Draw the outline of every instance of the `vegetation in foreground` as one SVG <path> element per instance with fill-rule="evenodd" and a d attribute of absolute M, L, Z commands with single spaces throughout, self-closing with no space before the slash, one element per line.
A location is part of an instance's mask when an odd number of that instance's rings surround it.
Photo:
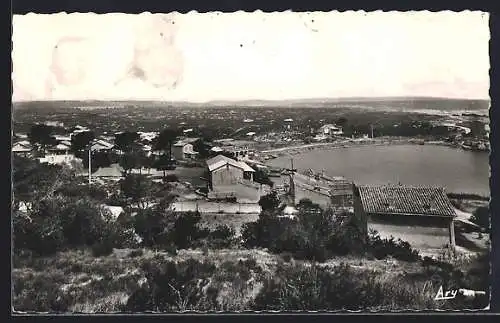
<path fill-rule="evenodd" d="M 434 301 L 439 286 L 446 289 L 461 288 L 489 291 L 489 263 L 487 254 L 471 259 L 459 259 L 444 255 L 441 260 L 423 259 L 406 242 L 382 239 L 373 232 L 367 241 L 360 235 L 355 220 L 343 214 L 333 214 L 331 210 L 323 210 L 309 201 L 299 203 L 299 220 L 295 221 L 279 218 L 279 202 L 272 194 L 261 199 L 263 211 L 258 220 L 245 226 L 238 238 L 232 228 L 223 226 L 207 229 L 200 225 L 200 215 L 196 213 L 174 213 L 167 209 L 173 195 L 167 183 L 156 185 L 141 175 L 127 174 L 118 187 L 75 189 L 79 181 L 70 170 L 23 160 L 14 160 L 14 242 L 13 303 L 16 311 L 85 312 L 151 311 L 329 310 L 358 309 L 380 310 L 454 308 L 484 308 L 488 303 L 488 297 L 477 297 L 472 300 L 457 298 L 452 301 Z M 126 212 L 115 220 L 103 206 L 112 196 L 126 205 Z"/>

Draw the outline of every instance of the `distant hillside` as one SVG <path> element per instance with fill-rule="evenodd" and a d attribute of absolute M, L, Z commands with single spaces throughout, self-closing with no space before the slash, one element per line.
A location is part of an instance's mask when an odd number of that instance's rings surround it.
<path fill-rule="evenodd" d="M 338 98 L 334 99 L 330 98 L 287 100 L 273 100 L 217 101 L 212 101 L 204 103 L 159 101 L 101 101 L 97 100 L 79 101 L 39 101 L 13 102 L 13 109 L 67 108 L 90 107 L 129 108 L 150 108 L 173 107 L 177 108 L 181 107 L 192 108 L 222 107 L 241 108 L 248 107 L 301 108 L 330 108 L 355 106 L 367 108 L 389 108 L 409 110 L 441 110 L 445 111 L 462 110 L 485 110 L 489 108 L 490 100 L 475 100 L 442 98 L 420 97 L 394 97 L 366 98 L 361 97 L 357 98 Z"/>

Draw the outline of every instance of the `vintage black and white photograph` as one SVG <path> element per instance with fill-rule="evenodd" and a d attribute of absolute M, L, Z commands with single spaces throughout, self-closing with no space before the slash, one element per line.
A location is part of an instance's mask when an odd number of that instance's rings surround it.
<path fill-rule="evenodd" d="M 490 301 L 490 223 L 489 14 L 477 11 L 341 12 L 193 12 L 185 13 L 67 13 L 14 15 L 12 33 L 12 300 L 12 313 L 169 313 L 337 311 L 386 312 L 414 310 L 443 311 L 488 310 Z"/>

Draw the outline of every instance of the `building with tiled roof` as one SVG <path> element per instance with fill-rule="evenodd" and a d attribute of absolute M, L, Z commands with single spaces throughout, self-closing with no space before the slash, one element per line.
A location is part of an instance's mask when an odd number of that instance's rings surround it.
<path fill-rule="evenodd" d="M 208 181 L 208 186 L 210 193 L 217 194 L 221 196 L 225 194 L 230 196 L 241 197 L 238 195 L 245 195 L 238 193 L 249 191 L 247 190 L 255 191 L 256 189 L 253 182 L 254 169 L 244 162 L 235 160 L 222 155 L 218 155 L 208 160 L 207 159 Z"/>
<path fill-rule="evenodd" d="M 453 221 L 456 215 L 455 210 L 447 196 L 444 188 L 436 187 L 394 185 L 380 186 L 369 186 L 359 185 L 354 187 L 354 206 L 355 214 L 361 221 L 367 234 L 372 230 L 377 231 L 382 238 L 399 238 L 410 243 L 415 248 L 423 250 L 440 249 L 446 246 L 455 247 L 455 237 Z"/>

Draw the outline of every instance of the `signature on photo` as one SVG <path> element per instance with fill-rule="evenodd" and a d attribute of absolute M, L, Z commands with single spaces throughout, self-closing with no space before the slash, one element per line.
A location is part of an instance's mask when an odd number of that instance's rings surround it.
<path fill-rule="evenodd" d="M 472 298 L 477 296 L 484 295 L 487 293 L 483 291 L 477 291 L 466 289 L 454 289 L 446 291 L 444 291 L 443 286 L 440 286 L 440 287 L 434 299 L 435 300 L 448 300 L 456 298 L 457 294 L 459 294 L 465 297 L 466 298 Z"/>

